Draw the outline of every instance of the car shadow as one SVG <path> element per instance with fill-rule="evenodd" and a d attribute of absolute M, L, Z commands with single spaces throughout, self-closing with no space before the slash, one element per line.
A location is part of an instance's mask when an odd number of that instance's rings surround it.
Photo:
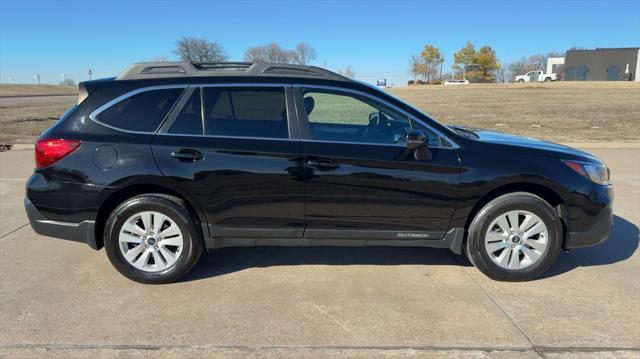
<path fill-rule="evenodd" d="M 580 267 L 607 265 L 619 262 L 630 258 L 638 248 L 639 244 L 639 228 L 634 224 L 618 216 L 614 216 L 614 226 L 611 232 L 609 239 L 597 246 L 572 250 L 568 252 L 562 252 L 556 262 L 540 279 L 550 277 L 564 273 Z"/>
<path fill-rule="evenodd" d="M 312 265 L 436 265 L 472 266 L 464 255 L 455 255 L 447 249 L 440 249 L 415 247 L 297 247 L 235 247 L 216 250 L 202 257 L 194 269 L 181 281 L 193 281 L 241 271 L 252 268 L 279 266 Z M 638 248 L 639 228 L 621 217 L 615 216 L 613 229 L 609 239 L 596 247 L 585 248 L 561 253 L 557 261 L 548 272 L 543 275 L 541 279 L 561 274 L 579 267 L 605 265 L 622 261 L 630 257 Z"/>
<path fill-rule="evenodd" d="M 415 247 L 342 247 L 338 246 L 330 247 L 321 246 L 309 247 L 265 247 L 240 247 L 224 248 L 210 252 L 202 257 L 192 272 L 182 279 L 185 281 L 192 281 L 241 271 L 250 268 L 280 266 L 315 265 L 381 265 L 385 266 L 404 265 L 459 265 L 448 249 L 439 249 Z"/>

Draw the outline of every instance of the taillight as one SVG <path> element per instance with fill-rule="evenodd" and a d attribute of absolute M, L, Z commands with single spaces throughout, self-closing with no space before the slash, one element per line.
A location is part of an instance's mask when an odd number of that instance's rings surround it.
<path fill-rule="evenodd" d="M 42 168 L 51 165 L 69 154 L 80 146 L 81 142 L 76 140 L 56 139 L 40 139 L 35 146 L 35 156 L 36 168 Z"/>

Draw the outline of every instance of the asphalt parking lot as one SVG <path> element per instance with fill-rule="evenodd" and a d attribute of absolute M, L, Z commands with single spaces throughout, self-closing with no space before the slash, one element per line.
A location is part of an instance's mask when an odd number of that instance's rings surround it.
<path fill-rule="evenodd" d="M 203 257 L 193 272 L 181 283 L 158 286 L 140 285 L 121 276 L 111 266 L 103 250 L 95 251 L 85 245 L 39 236 L 32 232 L 23 209 L 24 182 L 32 171 L 33 153 L 29 149 L 0 153 L 0 357 L 31 357 L 47 354 L 52 357 L 127 357 L 135 353 L 143 357 L 343 357 L 511 357 L 640 357 L 640 256 L 638 252 L 640 217 L 640 149 L 639 145 L 583 144 L 582 148 L 601 156 L 611 168 L 615 187 L 615 226 L 610 239 L 601 246 L 564 253 L 545 278 L 525 283 L 499 283 L 486 278 L 463 258 L 444 250 L 417 248 L 227 248 Z"/>

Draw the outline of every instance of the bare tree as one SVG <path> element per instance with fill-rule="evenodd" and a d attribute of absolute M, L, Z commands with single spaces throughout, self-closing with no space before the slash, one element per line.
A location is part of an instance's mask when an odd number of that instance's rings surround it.
<path fill-rule="evenodd" d="M 293 58 L 293 63 L 302 65 L 306 65 L 317 58 L 317 51 L 311 46 L 301 41 L 292 52 Z"/>
<path fill-rule="evenodd" d="M 244 53 L 244 59 L 245 61 L 254 62 L 266 62 L 265 57 L 264 51 L 264 47 L 260 46 L 255 46 L 257 47 L 249 47 Z"/>
<path fill-rule="evenodd" d="M 348 65 L 345 69 L 341 70 L 338 70 L 338 73 L 343 76 L 349 78 L 353 79 L 355 76 L 355 72 L 352 68 L 351 65 Z"/>
<path fill-rule="evenodd" d="M 173 52 L 180 57 L 181 60 L 196 63 L 218 62 L 227 60 L 228 56 L 223 49 L 222 46 L 215 42 L 211 42 L 205 39 L 192 37 L 183 37 L 178 41 L 176 43 L 176 48 Z"/>
<path fill-rule="evenodd" d="M 60 86 L 76 87 L 76 82 L 72 79 L 68 78 L 66 78 L 60 82 Z"/>
<path fill-rule="evenodd" d="M 251 47 L 245 51 L 244 56 L 245 61 L 256 62 L 279 63 L 289 64 L 293 62 L 294 55 L 292 51 L 283 48 L 275 42 L 266 45 Z"/>
<path fill-rule="evenodd" d="M 496 82 L 501 83 L 505 83 L 510 82 L 510 72 L 507 66 L 501 66 L 500 68 L 495 71 L 495 78 Z"/>
<path fill-rule="evenodd" d="M 426 65 L 422 57 L 422 56 L 415 55 L 415 54 L 411 56 L 409 63 L 409 71 L 412 76 L 413 76 L 414 80 L 417 80 L 419 76 L 423 76 L 425 74 L 426 70 Z"/>

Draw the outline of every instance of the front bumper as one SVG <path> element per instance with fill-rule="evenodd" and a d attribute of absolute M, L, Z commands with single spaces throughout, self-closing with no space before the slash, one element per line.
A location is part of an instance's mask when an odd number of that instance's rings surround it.
<path fill-rule="evenodd" d="M 608 239 L 613 223 L 613 212 L 611 206 L 606 206 L 596 218 L 593 225 L 589 231 L 579 232 L 569 232 L 565 245 L 565 249 L 571 249 L 580 248 L 598 245 Z"/>
<path fill-rule="evenodd" d="M 24 200 L 25 209 L 31 226 L 37 234 L 73 241 L 86 243 L 92 248 L 97 250 L 99 247 L 96 242 L 95 233 L 95 221 L 86 220 L 78 223 L 73 223 L 47 220 L 31 202 L 27 197 Z"/>

